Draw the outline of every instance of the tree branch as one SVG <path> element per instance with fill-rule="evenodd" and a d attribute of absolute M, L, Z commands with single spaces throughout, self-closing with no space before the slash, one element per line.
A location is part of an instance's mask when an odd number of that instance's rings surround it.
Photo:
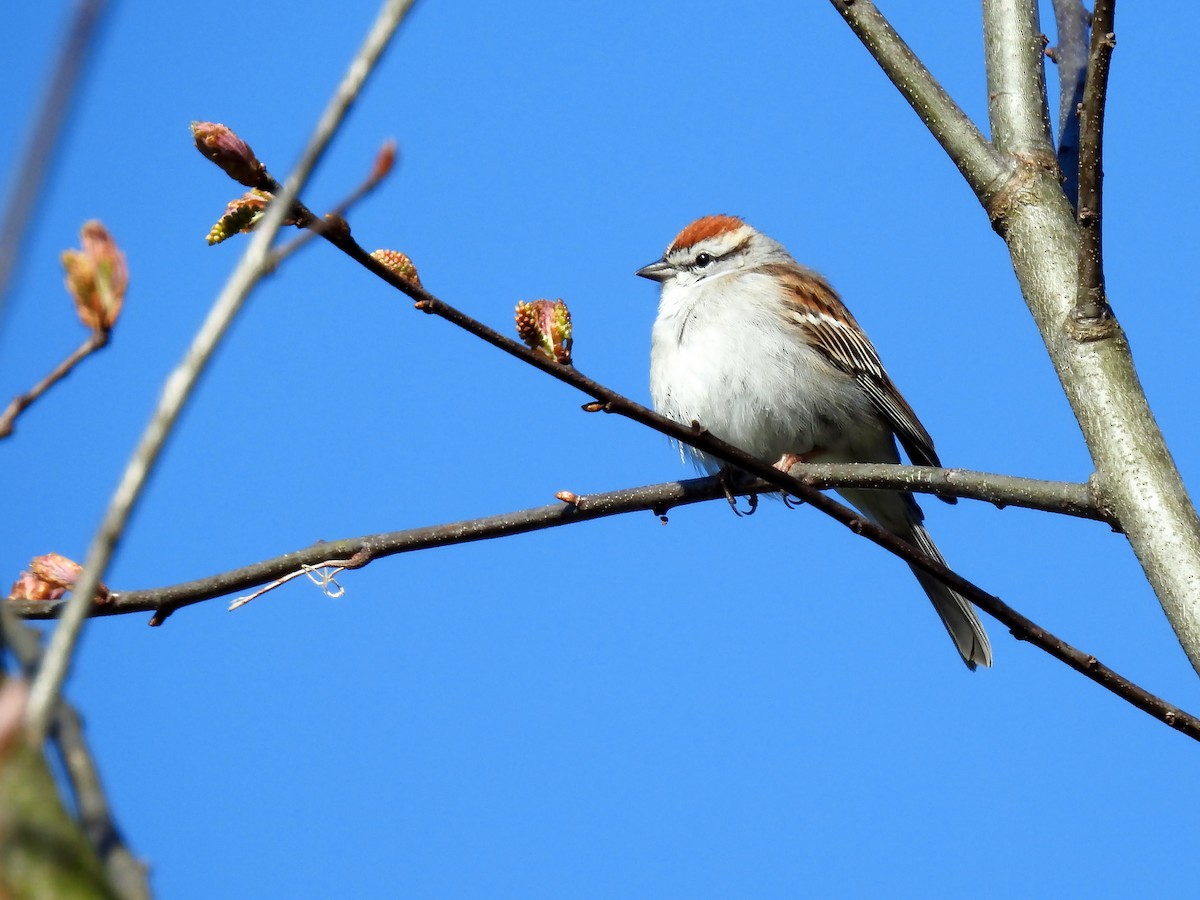
<path fill-rule="evenodd" d="M 1047 164 L 1038 153 L 1032 159 L 1021 157 L 1008 183 L 1000 191 L 982 190 L 968 177 L 997 230 L 1006 241 L 1021 288 L 1094 461 L 1099 482 L 1193 667 L 1200 673 L 1200 522 L 1141 388 L 1126 339 L 1114 317 L 1096 327 L 1072 328 L 1079 287 L 1079 232 L 1074 213 L 1060 187 L 1057 163 Z M 1029 59 L 1036 50 L 1028 5 L 1017 0 L 985 0 L 985 17 L 993 24 L 984 31 L 987 42 L 1014 39 L 1015 48 L 988 50 L 989 85 L 1016 90 L 1018 99 L 992 105 L 998 131 L 1015 145 L 1042 135 L 1036 108 L 1045 108 L 1042 73 Z M 1031 82 L 1023 86 L 1012 83 L 1022 71 Z"/>
<path fill-rule="evenodd" d="M 387 177 L 391 172 L 395 161 L 396 145 L 394 140 L 388 139 L 377 153 L 370 170 L 362 182 L 349 194 L 329 211 L 328 216 L 343 217 L 361 201 L 371 194 Z M 273 250 L 268 264 L 273 268 L 318 237 L 317 230 L 306 229 L 299 235 L 288 242 L 277 247 Z"/>
<path fill-rule="evenodd" d="M 112 592 L 106 603 L 92 605 L 93 616 L 155 611 L 154 625 L 179 608 L 287 577 L 300 569 L 334 565 L 344 568 L 360 568 L 374 560 L 401 553 L 514 535 L 641 510 L 664 516 L 669 508 L 715 499 L 726 494 L 719 478 L 712 477 L 587 496 L 565 495 L 568 502 L 462 522 L 322 543 L 261 563 L 172 587 L 140 591 Z M 938 577 L 1009 628 L 1014 637 L 1037 646 L 1140 709 L 1193 738 L 1200 741 L 1200 720 L 1162 700 L 1050 633 L 999 600 L 895 536 L 862 519 L 852 511 L 811 488 L 804 482 L 774 471 L 772 482 L 794 482 L 786 489 L 799 496 L 815 495 L 845 524 L 909 562 Z M 7 601 L 15 613 L 30 618 L 53 618 L 65 601 Z M 844 475 L 856 467 L 848 466 L 815 466 L 803 477 L 821 481 L 820 469 L 842 469 Z M 737 492 L 743 494 L 767 488 L 762 480 Z M 909 478 L 914 467 L 894 467 L 898 477 Z M 874 472 L 877 481 L 883 474 Z"/>
<path fill-rule="evenodd" d="M 27 392 L 14 398 L 0 416 L 0 439 L 8 438 L 13 432 L 16 418 L 53 386 L 68 375 L 74 368 L 88 356 L 107 345 L 109 340 L 109 331 L 98 329 L 93 331 L 85 341 L 44 378 Z"/>
<path fill-rule="evenodd" d="M 953 161 L 977 195 L 990 196 L 1011 171 L 1011 165 L 991 144 L 917 57 L 870 0 L 831 0 L 834 6 Z"/>
<path fill-rule="evenodd" d="M 1102 521 L 1119 531 L 1119 524 L 1092 483 L 1079 483 L 1047 481 L 961 469 L 860 463 L 844 464 L 806 463 L 793 467 L 791 474 L 813 487 L 821 489 L 848 487 L 888 489 L 932 494 L 944 498 L 963 498 L 989 502 L 1000 508 L 1013 506 Z"/>
<path fill-rule="evenodd" d="M 414 0 L 386 0 L 368 35 L 330 101 L 286 186 L 277 194 L 279 202 L 272 204 L 181 363 L 166 381 L 156 409 L 122 477 L 86 557 L 83 572 L 46 651 L 43 663 L 31 687 L 25 724 L 34 742 L 44 738 L 56 700 L 66 677 L 73 651 L 94 595 L 128 519 L 167 438 L 199 378 L 250 290 L 269 270 L 270 245 L 289 208 L 328 145 Z"/>
<path fill-rule="evenodd" d="M 1079 114 L 1080 148 L 1078 164 L 1078 221 L 1080 230 L 1078 295 L 1073 315 L 1074 327 L 1085 330 L 1104 328 L 1111 315 L 1106 296 L 1102 254 L 1102 151 L 1103 127 L 1110 58 L 1115 45 L 1115 37 L 1112 31 L 1115 0 L 1096 0 L 1085 88 Z"/>
<path fill-rule="evenodd" d="M 1040 165 L 1057 165 L 1051 138 L 1044 70 L 1044 54 L 1045 38 L 1040 29 L 1036 0 L 983 0 L 983 22 L 989 98 L 989 116 L 994 146 L 1001 152 L 1039 161 Z"/>
<path fill-rule="evenodd" d="M 646 510 L 663 517 L 669 509 L 725 498 L 727 488 L 720 477 L 713 476 L 586 495 L 567 494 L 568 502 L 456 523 L 328 542 L 228 572 L 161 589 L 111 592 L 106 601 L 93 604 L 91 616 L 154 612 L 162 618 L 185 606 L 256 587 L 289 576 L 305 566 L 316 567 L 338 557 L 338 565 L 354 559 L 356 568 L 369 561 L 401 553 L 508 536 Z M 1037 480 L 965 470 L 882 464 L 804 464 L 796 465 L 791 472 L 804 484 L 818 490 L 843 487 L 909 490 L 1058 513 L 1112 523 L 1111 517 L 1093 496 L 1091 485 Z M 4 605 L 26 619 L 55 618 L 66 601 L 7 600 Z M 766 481 L 755 480 L 732 491 L 737 497 L 778 491 Z"/>

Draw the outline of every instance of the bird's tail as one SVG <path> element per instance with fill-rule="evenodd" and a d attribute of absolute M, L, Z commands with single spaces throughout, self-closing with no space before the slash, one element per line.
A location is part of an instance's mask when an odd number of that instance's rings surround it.
<path fill-rule="evenodd" d="M 974 670 L 978 664 L 987 667 L 992 666 L 992 656 L 989 639 L 971 603 L 965 598 L 927 573 L 915 567 L 911 567 L 914 574 L 927 594 L 968 668 Z M 940 562 L 945 562 L 938 549 L 923 526 L 919 524 L 913 524 L 911 541 L 927 555 Z"/>
<path fill-rule="evenodd" d="M 910 566 L 956 646 L 966 665 L 972 670 L 981 665 L 987 667 L 992 665 L 990 642 L 974 608 L 968 600 L 922 570 Z M 839 492 L 851 503 L 884 527 L 913 544 L 930 557 L 944 564 L 944 559 L 922 524 L 922 513 L 910 495 L 891 492 L 863 490 L 847 490 Z"/>

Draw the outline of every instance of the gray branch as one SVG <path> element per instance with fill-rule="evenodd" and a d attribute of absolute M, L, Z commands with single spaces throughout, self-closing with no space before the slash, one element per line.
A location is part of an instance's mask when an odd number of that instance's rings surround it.
<path fill-rule="evenodd" d="M 993 145 L 1001 152 L 1020 157 L 1038 157 L 1045 166 L 1045 154 L 1049 153 L 1054 161 L 1044 70 L 1045 38 L 1040 29 L 1036 0 L 983 0 L 983 23 L 990 120 Z"/>
<path fill-rule="evenodd" d="M 1125 533 L 1193 666 L 1200 672 L 1200 523 L 1138 381 L 1127 341 L 1114 317 L 1078 325 L 1073 316 L 1079 289 L 1080 234 L 1072 208 L 1061 187 L 1057 163 L 1049 139 L 1040 41 L 1034 0 L 984 0 L 989 92 L 999 93 L 990 107 L 998 148 L 1009 152 L 1011 174 L 1004 186 L 980 185 L 977 178 L 966 176 L 1010 250 L 1015 273 L 1092 456 L 1100 489 Z M 885 48 L 863 38 L 889 75 L 911 55 L 905 46 Z M 975 147 L 967 153 L 953 141 L 941 143 L 965 175 L 980 154 Z M 845 0 L 831 0 L 845 16 Z M 911 89 L 897 85 L 908 99 Z M 871 5 L 855 1 L 850 8 Z"/>
<path fill-rule="evenodd" d="M 921 62 L 870 0 L 832 0 L 833 4 L 956 165 L 977 195 L 989 195 L 1009 173 L 1012 164 L 990 144 L 977 127 Z"/>

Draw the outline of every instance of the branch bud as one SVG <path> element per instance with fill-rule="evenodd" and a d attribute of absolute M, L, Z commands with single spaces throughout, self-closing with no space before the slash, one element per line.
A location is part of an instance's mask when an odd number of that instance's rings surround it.
<path fill-rule="evenodd" d="M 95 331 L 109 332 L 119 316 L 128 284 L 128 271 L 124 254 L 120 251 L 108 230 L 96 219 L 84 224 L 81 230 L 81 250 L 65 250 L 60 257 L 66 273 L 65 287 L 73 298 L 77 313 L 84 325 Z"/>
<path fill-rule="evenodd" d="M 371 257 L 395 274 L 417 286 L 422 286 L 416 269 L 410 258 L 402 252 L 384 249 L 380 249 L 370 253 Z"/>
<path fill-rule="evenodd" d="M 397 144 L 395 139 L 388 138 L 377 153 L 367 180 L 372 183 L 377 183 L 386 177 L 393 169 L 397 154 Z"/>
<path fill-rule="evenodd" d="M 265 167 L 257 158 L 249 145 L 223 124 L 208 122 L 191 122 L 191 129 L 195 145 L 200 152 L 233 179 L 250 188 L 263 187 L 267 174 Z"/>
<path fill-rule="evenodd" d="M 236 234 L 249 232 L 260 221 L 269 202 L 273 199 L 273 195 L 265 191 L 254 189 L 240 197 L 230 202 L 221 218 L 212 226 L 206 238 L 207 242 L 210 246 L 224 241 Z"/>
<path fill-rule="evenodd" d="M 530 347 L 542 353 L 552 360 L 568 366 L 571 362 L 572 330 L 571 316 L 563 299 L 554 300 L 540 299 L 532 301 L 520 301 L 516 307 L 516 325 L 519 337 Z"/>
<path fill-rule="evenodd" d="M 22 571 L 10 592 L 9 599 L 20 600 L 57 600 L 73 589 L 82 571 L 82 566 L 56 552 L 32 558 L 29 571 Z M 96 603 L 102 603 L 108 600 L 109 589 L 102 584 L 97 587 Z"/>

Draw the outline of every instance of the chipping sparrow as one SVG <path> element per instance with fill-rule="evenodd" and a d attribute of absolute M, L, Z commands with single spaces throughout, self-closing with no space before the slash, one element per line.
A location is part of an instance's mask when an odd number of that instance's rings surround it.
<path fill-rule="evenodd" d="M 873 346 L 824 277 L 798 264 L 782 245 L 732 216 L 702 217 L 682 230 L 659 260 L 638 270 L 637 275 L 662 283 L 661 300 L 652 333 L 651 392 L 656 410 L 685 425 L 695 421 L 716 436 L 784 469 L 797 461 L 898 463 L 897 438 L 914 464 L 940 466 L 931 438 L 887 375 Z M 969 668 L 991 665 L 990 643 L 969 601 L 918 569 L 913 570 Z M 939 561 L 943 559 L 922 524 L 923 514 L 908 492 L 845 489 L 838 493 L 870 518 Z M 702 452 L 683 448 L 698 465 L 712 472 L 722 465 Z"/>

